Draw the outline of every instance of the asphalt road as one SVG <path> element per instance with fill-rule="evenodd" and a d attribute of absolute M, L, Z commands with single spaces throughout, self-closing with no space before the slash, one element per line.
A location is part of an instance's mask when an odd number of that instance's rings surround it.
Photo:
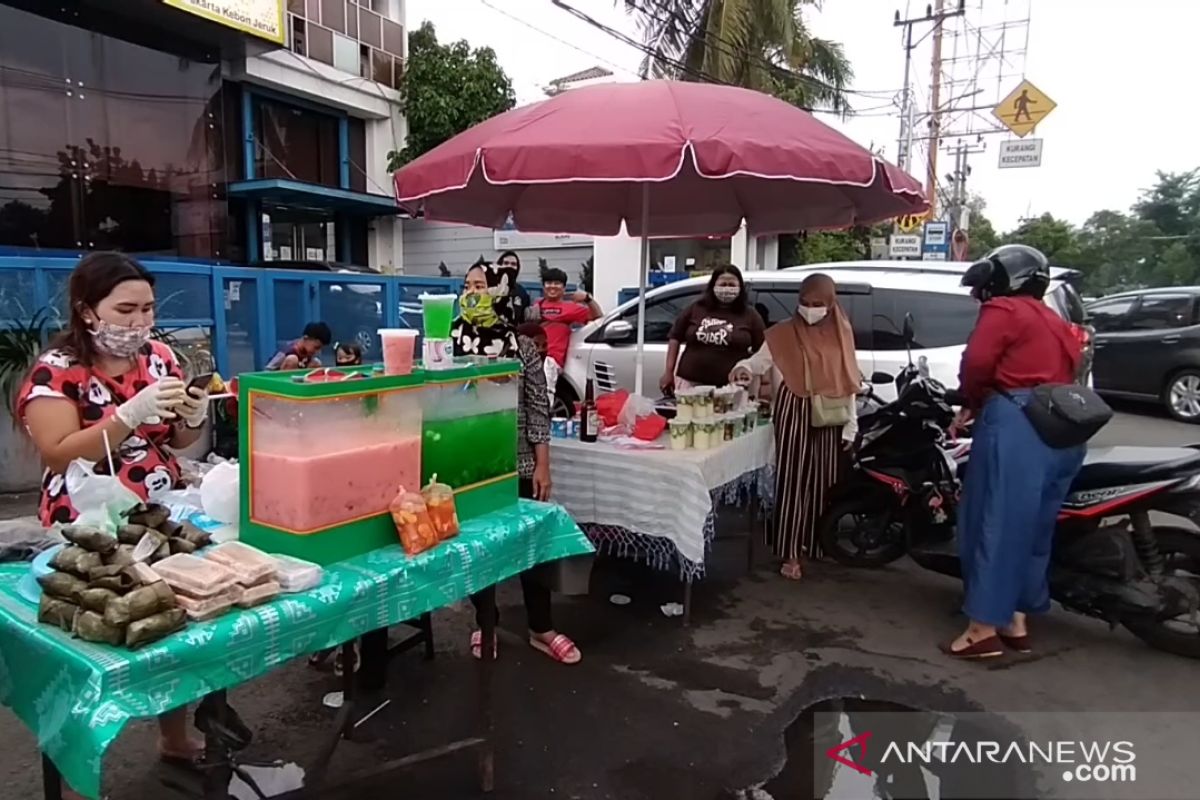
<path fill-rule="evenodd" d="M 1155 406 L 1120 402 L 1112 404 L 1117 413 L 1113 420 L 1099 433 L 1094 441 L 1094 445 L 1137 445 L 1164 446 L 1200 443 L 1200 425 L 1192 425 L 1176 422 Z"/>
<path fill-rule="evenodd" d="M 612 562 L 598 565 L 589 597 L 555 598 L 556 624 L 579 643 L 585 660 L 574 668 L 555 665 L 523 644 L 519 590 L 503 587 L 502 635 L 496 681 L 497 799 L 570 798 L 637 800 L 812 797 L 811 749 L 788 728 L 816 703 L 850 697 L 952 713 L 979 710 L 1004 721 L 1017 712 L 1200 711 L 1196 663 L 1149 649 L 1125 630 L 1056 610 L 1036 624 L 1036 654 L 973 664 L 950 661 L 935 646 L 961 629 L 959 582 L 921 570 L 905 559 L 881 570 L 864 571 L 817 563 L 799 584 L 781 580 L 766 557 L 747 575 L 743 542 L 717 542 L 708 579 L 696 586 L 693 627 L 685 628 L 659 611 L 659 604 L 677 596 L 678 586 L 668 579 Z M 437 658 L 428 663 L 411 653 L 392 662 L 389 689 L 393 702 L 366 726 L 364 741 L 342 744 L 330 773 L 333 778 L 470 730 L 475 666 L 465 650 L 471 614 L 462 606 L 436 614 Z M 303 761 L 315 755 L 335 713 L 321 705 L 322 694 L 338 687 L 334 678 L 295 662 L 232 692 L 231 701 L 255 732 L 252 757 Z M 106 793 L 118 800 L 178 798 L 161 780 L 176 773 L 153 762 L 155 725 L 145 721 L 131 724 L 109 752 L 104 765 Z M 473 759 L 463 756 L 404 778 L 365 784 L 343 797 L 473 798 Z M 0 709 L 0 799 L 41 797 L 36 743 L 24 725 Z M 1175 444 L 1200 438 L 1200 430 L 1125 410 L 1102 435 L 1101 444 Z M 1195 757 L 1159 779 L 1191 788 Z M 631 605 L 615 606 L 607 599 L 616 590 L 633 597 Z M 733 791 L 765 784 L 770 794 Z M 1195 723 L 1182 738 L 1194 742 Z M 1173 735 L 1165 721 L 1157 735 Z"/>

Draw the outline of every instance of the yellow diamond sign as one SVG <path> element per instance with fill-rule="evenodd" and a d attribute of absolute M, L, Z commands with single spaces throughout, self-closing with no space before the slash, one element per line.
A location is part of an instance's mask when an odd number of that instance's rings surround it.
<path fill-rule="evenodd" d="M 929 210 L 921 214 L 907 215 L 896 218 L 895 223 L 896 228 L 906 233 L 916 230 L 922 226 L 931 216 Z"/>
<path fill-rule="evenodd" d="M 1027 80 L 1023 80 L 1014 90 L 993 109 L 994 116 L 1015 134 L 1019 137 L 1023 137 L 1034 130 L 1037 125 L 1056 107 L 1056 103 Z"/>

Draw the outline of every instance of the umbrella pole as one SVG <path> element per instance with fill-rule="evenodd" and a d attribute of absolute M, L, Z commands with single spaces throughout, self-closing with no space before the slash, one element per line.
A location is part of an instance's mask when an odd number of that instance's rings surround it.
<path fill-rule="evenodd" d="M 649 260 L 649 240 L 647 235 L 649 215 L 649 183 L 642 183 L 641 239 L 639 281 L 637 338 L 635 368 L 635 395 L 640 396 L 643 391 L 645 328 L 645 297 L 648 280 Z"/>

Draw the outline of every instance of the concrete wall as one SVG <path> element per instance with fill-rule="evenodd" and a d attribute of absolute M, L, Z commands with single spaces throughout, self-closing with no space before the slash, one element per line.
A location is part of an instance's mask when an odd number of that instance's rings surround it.
<path fill-rule="evenodd" d="M 493 230 L 471 226 L 418 220 L 403 220 L 403 252 L 402 273 L 408 275 L 437 276 L 439 262 L 444 262 L 454 275 L 463 275 L 468 266 L 476 261 L 480 255 L 494 260 L 499 254 L 495 248 Z M 536 271 L 539 257 L 545 258 L 551 267 L 563 269 L 573 283 L 579 280 L 581 264 L 592 256 L 593 247 L 560 247 L 517 249 L 522 265 L 522 279 L 536 281 Z"/>

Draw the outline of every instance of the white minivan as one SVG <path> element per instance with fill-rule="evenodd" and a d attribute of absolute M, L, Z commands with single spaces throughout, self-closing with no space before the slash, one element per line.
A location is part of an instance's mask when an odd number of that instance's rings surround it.
<path fill-rule="evenodd" d="M 926 356 L 931 375 L 948 386 L 956 386 L 961 354 L 978 315 L 978 305 L 959 282 L 969 262 L 942 262 L 863 261 L 808 265 L 776 271 L 754 271 L 745 275 L 751 302 L 768 326 L 790 317 L 797 303 L 799 284 L 812 272 L 824 272 L 837 282 L 839 301 L 852 321 L 859 365 L 865 377 L 879 371 L 895 376 L 908 361 L 902 329 L 906 312 L 913 314 L 915 331 L 913 357 Z M 587 376 L 611 373 L 618 387 L 633 390 L 635 378 L 637 301 L 633 300 L 574 332 L 560 386 L 561 402 L 570 403 L 582 397 Z M 643 393 L 656 396 L 666 357 L 669 331 L 677 315 L 701 296 L 708 277 L 699 277 L 659 287 L 647 293 Z M 1045 302 L 1061 316 L 1080 327 L 1081 338 L 1087 342 L 1082 302 L 1066 280 L 1075 273 L 1057 268 Z M 876 388 L 883 398 L 890 399 L 891 386 Z"/>

